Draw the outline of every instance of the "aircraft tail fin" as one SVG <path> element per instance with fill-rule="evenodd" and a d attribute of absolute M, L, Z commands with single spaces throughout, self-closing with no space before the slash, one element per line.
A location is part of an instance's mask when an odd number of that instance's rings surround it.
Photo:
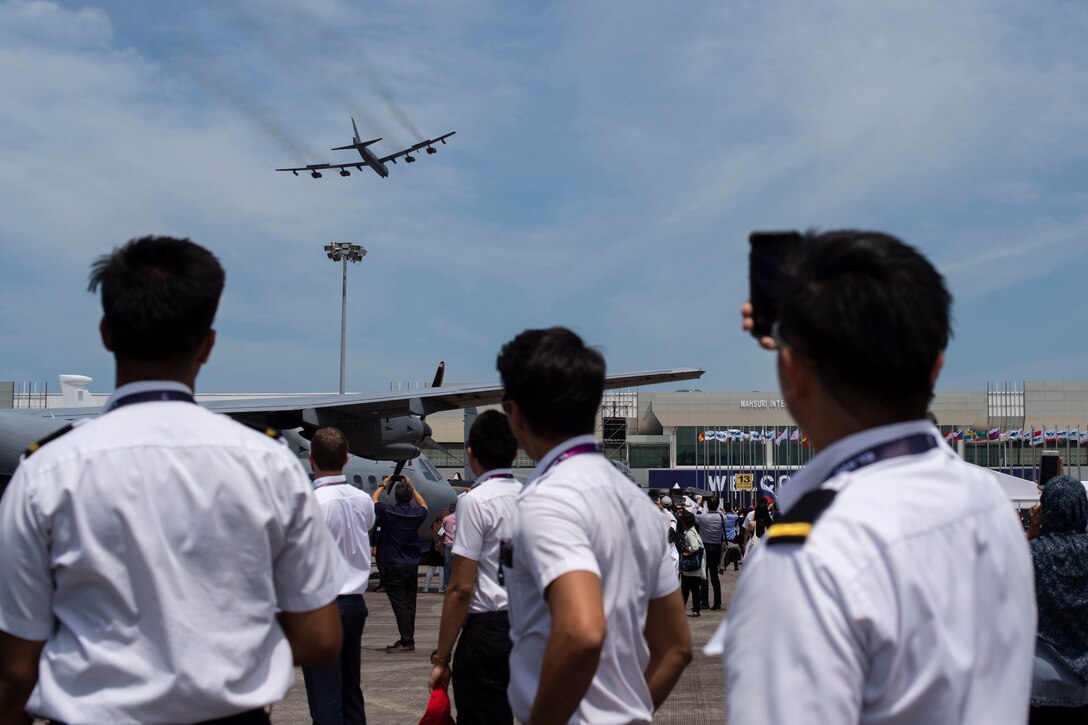
<path fill-rule="evenodd" d="M 354 141 L 357 145 L 361 142 L 359 133 L 354 117 L 351 117 L 354 133 Z"/>

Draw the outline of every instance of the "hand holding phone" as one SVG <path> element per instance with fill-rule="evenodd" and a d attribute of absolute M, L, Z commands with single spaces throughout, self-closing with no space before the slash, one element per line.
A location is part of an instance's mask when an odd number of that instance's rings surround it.
<path fill-rule="evenodd" d="M 1044 486 L 1052 479 L 1062 473 L 1061 458 L 1057 450 L 1044 450 L 1041 455 L 1040 462 L 1040 470 L 1039 485 Z"/>

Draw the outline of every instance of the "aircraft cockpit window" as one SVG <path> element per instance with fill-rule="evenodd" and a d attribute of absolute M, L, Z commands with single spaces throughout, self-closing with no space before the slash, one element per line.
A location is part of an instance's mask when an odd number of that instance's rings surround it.
<path fill-rule="evenodd" d="M 427 460 L 422 457 L 418 459 L 419 468 L 426 479 L 432 482 L 438 482 L 443 480 L 443 478 L 436 468 Z"/>

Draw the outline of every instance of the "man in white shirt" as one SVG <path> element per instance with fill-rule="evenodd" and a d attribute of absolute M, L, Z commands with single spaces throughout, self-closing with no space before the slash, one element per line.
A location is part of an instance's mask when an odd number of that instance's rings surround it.
<path fill-rule="evenodd" d="M 470 466 L 477 477 L 470 491 L 461 497 L 456 535 L 452 548 L 452 573 L 444 601 L 437 648 L 432 654 L 433 669 L 429 681 L 430 688 L 445 687 L 451 677 L 450 660 L 455 640 L 457 647 L 452 673 L 457 720 L 464 725 L 512 723 L 513 717 L 508 699 L 510 640 L 506 590 L 500 572 L 500 542 L 510 540 L 516 515 L 516 498 L 522 487 L 510 469 L 517 454 L 517 443 L 503 414 L 493 409 L 478 415 L 470 430 L 466 454 Z"/>
<path fill-rule="evenodd" d="M 283 443 L 194 404 L 192 389 L 216 339 L 212 324 L 224 282 L 224 271 L 212 253 L 187 240 L 144 236 L 98 259 L 92 269 L 90 290 L 102 288 L 101 338 L 116 360 L 116 389 L 103 415 L 28 453 L 0 501 L 0 716 L 17 723 L 24 710 L 57 723 L 268 723 L 265 706 L 282 698 L 294 681 L 293 666 L 332 662 L 340 648 L 340 625 L 334 601 L 344 579 L 340 557 L 321 518 L 303 468 Z"/>
<path fill-rule="evenodd" d="M 847 231 L 807 236 L 794 255 L 780 293 L 780 318 L 763 346 L 776 349 L 782 399 L 820 453 L 794 478 L 779 500 L 784 513 L 769 530 L 742 574 L 725 624 L 712 643 L 724 646 L 730 720 L 757 722 L 984 725 L 1027 722 L 1036 619 L 1031 560 L 1020 523 L 999 485 L 984 471 L 964 463 L 946 445 L 926 414 L 950 334 L 950 297 L 937 270 L 914 249 L 885 234 Z M 744 306 L 745 328 L 752 329 L 751 306 Z"/>
<path fill-rule="evenodd" d="M 337 427 L 328 427 L 317 430 L 312 439 L 309 457 L 314 478 L 312 486 L 326 524 L 344 559 L 348 575 L 336 598 L 343 636 L 339 663 L 328 666 L 310 666 L 302 668 L 311 718 L 315 725 L 366 725 L 364 700 L 361 688 L 361 640 L 368 612 L 363 594 L 367 590 L 371 566 L 369 532 L 375 522 L 374 504 L 369 496 L 348 483 L 342 469 L 349 458 L 347 438 Z"/>
<path fill-rule="evenodd" d="M 514 434 L 525 451 L 539 462 L 517 499 L 518 522 L 511 546 L 503 555 L 513 642 L 509 696 L 515 718 L 530 725 L 545 723 L 649 723 L 691 658 L 690 636 L 659 513 L 644 492 L 610 464 L 592 433 L 603 390 L 605 370 L 604 358 L 568 329 L 526 330 L 502 347 L 497 363 L 504 388 L 504 405 Z"/>

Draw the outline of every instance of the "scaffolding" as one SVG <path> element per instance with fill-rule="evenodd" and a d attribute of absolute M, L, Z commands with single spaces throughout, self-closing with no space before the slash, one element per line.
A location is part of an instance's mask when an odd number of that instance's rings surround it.
<path fill-rule="evenodd" d="M 600 427 L 597 432 L 600 436 L 604 453 L 609 459 L 629 465 L 629 451 L 627 439 L 628 420 L 637 419 L 638 409 L 638 400 L 637 389 L 617 389 L 604 391 L 600 410 Z"/>

